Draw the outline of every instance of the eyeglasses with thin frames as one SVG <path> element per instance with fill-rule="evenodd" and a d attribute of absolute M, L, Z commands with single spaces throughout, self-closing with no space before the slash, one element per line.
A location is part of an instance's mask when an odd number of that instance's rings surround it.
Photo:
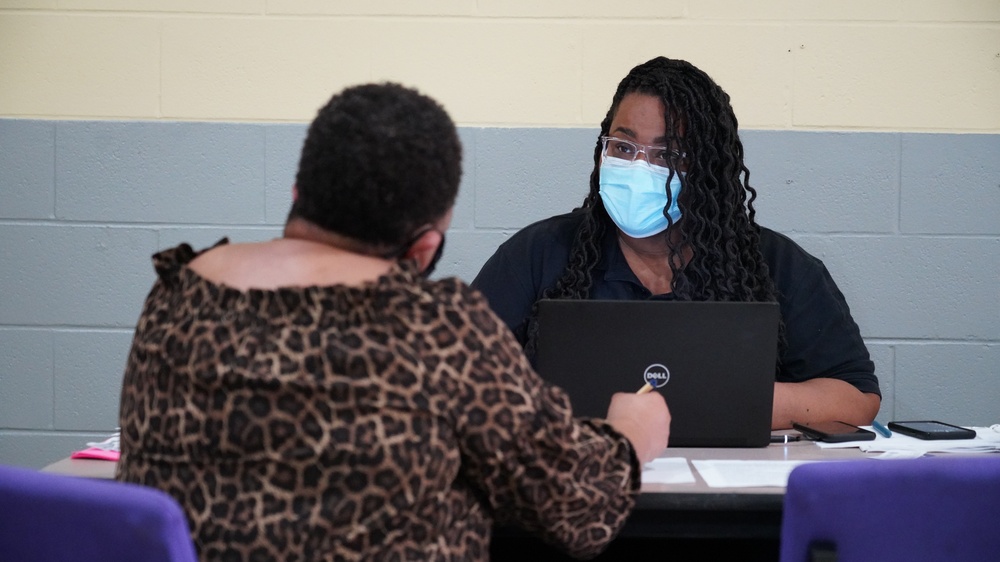
<path fill-rule="evenodd" d="M 610 157 L 632 162 L 637 158 L 640 153 L 644 153 L 648 164 L 682 171 L 686 169 L 685 153 L 665 146 L 645 145 L 628 140 L 610 136 L 601 136 L 604 157 Z"/>

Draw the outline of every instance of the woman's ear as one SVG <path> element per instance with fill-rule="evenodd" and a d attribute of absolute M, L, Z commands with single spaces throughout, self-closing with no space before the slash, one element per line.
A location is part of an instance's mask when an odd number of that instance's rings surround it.
<path fill-rule="evenodd" d="M 430 266 L 434 265 L 435 258 L 439 247 L 443 244 L 444 238 L 443 234 L 439 231 L 433 228 L 429 228 L 414 241 L 406 252 L 403 257 L 406 259 L 417 260 L 421 272 L 424 271 Z"/>
<path fill-rule="evenodd" d="M 292 200 L 293 204 L 297 199 L 298 197 L 298 193 L 297 184 L 293 184 L 291 198 L 292 196 Z"/>

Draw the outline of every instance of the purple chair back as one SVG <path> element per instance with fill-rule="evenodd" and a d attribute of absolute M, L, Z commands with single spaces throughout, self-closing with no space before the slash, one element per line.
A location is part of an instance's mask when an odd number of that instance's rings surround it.
<path fill-rule="evenodd" d="M 805 562 L 809 560 L 834 560 L 838 562 L 877 561 L 881 562 L 935 560 L 962 562 L 1000 560 L 1000 456 L 990 455 L 981 457 L 924 458 L 904 460 L 879 460 L 831 461 L 805 464 L 795 468 L 790 475 L 784 502 L 780 557 L 781 562 Z"/>
<path fill-rule="evenodd" d="M 179 505 L 172 497 L 155 489 L 112 481 L 51 474 L 20 468 L 0 466 L 0 560 L 25 561 L 84 561 L 111 560 L 129 562 L 193 562 L 197 560 L 186 519 Z"/>

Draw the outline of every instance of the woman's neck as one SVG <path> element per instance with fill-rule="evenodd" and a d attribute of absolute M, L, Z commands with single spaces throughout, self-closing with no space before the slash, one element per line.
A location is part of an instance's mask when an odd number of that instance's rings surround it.
<path fill-rule="evenodd" d="M 364 256 L 384 257 L 391 252 L 392 248 L 377 246 L 361 242 L 343 235 L 328 231 L 308 221 L 298 218 L 293 218 L 286 223 L 283 233 L 283 238 L 291 240 L 297 240 L 316 243 L 328 246 L 334 249 Z"/>
<path fill-rule="evenodd" d="M 671 261 L 675 261 L 679 268 L 690 259 L 691 250 L 686 245 L 679 256 L 674 254 L 670 247 L 666 236 L 656 235 L 645 238 L 632 238 L 618 230 L 618 243 L 630 268 L 642 284 L 654 295 L 672 293 L 673 271 L 671 267 Z"/>
<path fill-rule="evenodd" d="M 375 253 L 378 249 L 323 230 L 307 222 L 293 219 L 286 226 L 283 237 L 265 242 L 225 245 L 217 247 L 204 253 L 191 262 L 190 267 L 200 275 L 212 281 L 240 289 L 273 289 L 285 287 L 324 286 L 339 284 L 356 286 L 377 279 L 391 268 L 394 261 Z"/>

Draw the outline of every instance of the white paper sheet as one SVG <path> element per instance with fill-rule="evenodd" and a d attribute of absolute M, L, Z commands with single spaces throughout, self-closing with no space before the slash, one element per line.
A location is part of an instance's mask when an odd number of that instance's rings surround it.
<path fill-rule="evenodd" d="M 692 460 L 693 464 L 709 487 L 718 488 L 745 487 L 786 487 L 790 472 L 798 465 L 817 461 L 735 460 Z"/>
<path fill-rule="evenodd" d="M 696 482 L 694 475 L 690 469 L 686 458 L 673 458 L 658 458 L 644 465 L 641 475 L 641 482 L 646 483 L 669 484 L 692 484 Z"/>

